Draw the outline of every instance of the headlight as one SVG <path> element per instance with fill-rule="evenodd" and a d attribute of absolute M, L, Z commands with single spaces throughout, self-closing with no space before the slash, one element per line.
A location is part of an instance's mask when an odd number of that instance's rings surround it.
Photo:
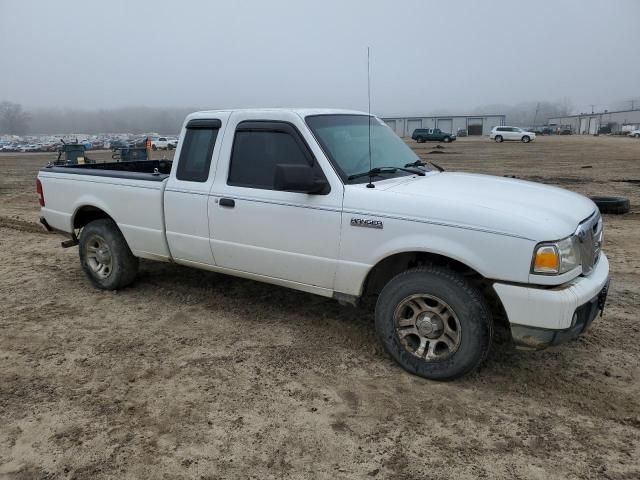
<path fill-rule="evenodd" d="M 532 273 L 543 274 L 562 274 L 572 270 L 580 265 L 580 258 L 575 236 L 572 236 L 557 242 L 539 244 L 534 251 L 532 266 Z"/>

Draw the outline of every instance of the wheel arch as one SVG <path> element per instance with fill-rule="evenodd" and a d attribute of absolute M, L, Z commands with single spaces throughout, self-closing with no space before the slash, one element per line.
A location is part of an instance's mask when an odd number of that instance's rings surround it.
<path fill-rule="evenodd" d="M 493 288 L 493 281 L 485 277 L 475 268 L 455 258 L 445 255 L 427 251 L 409 250 L 391 254 L 381 259 L 369 270 L 363 282 L 361 292 L 361 297 L 377 296 L 387 283 L 397 275 L 409 269 L 427 265 L 444 267 L 452 270 L 461 275 L 478 289 L 484 297 L 491 311 L 495 323 L 509 331 L 509 322 L 503 305 L 499 297 Z"/>
<path fill-rule="evenodd" d="M 77 207 L 75 210 L 71 220 L 73 230 L 82 228 L 92 221 L 100 219 L 109 219 L 117 223 L 113 217 L 104 209 L 91 204 L 84 204 Z"/>

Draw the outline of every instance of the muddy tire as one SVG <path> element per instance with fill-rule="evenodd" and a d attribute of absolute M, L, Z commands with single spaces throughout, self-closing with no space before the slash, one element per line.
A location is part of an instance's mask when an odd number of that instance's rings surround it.
<path fill-rule="evenodd" d="M 601 213 L 606 214 L 624 214 L 630 212 L 630 203 L 629 199 L 625 197 L 607 196 L 593 196 L 589 198 L 598 206 Z"/>
<path fill-rule="evenodd" d="M 449 143 L 451 140 L 451 138 L 447 136 L 448 137 L 444 137 L 443 141 L 446 143 Z"/>
<path fill-rule="evenodd" d="M 497 135 L 497 137 L 496 135 L 494 139 L 495 141 L 495 142 L 499 143 L 503 142 L 503 137 L 501 135 Z"/>
<path fill-rule="evenodd" d="M 111 219 L 99 219 L 91 222 L 82 229 L 79 240 L 79 252 L 82 269 L 96 288 L 108 290 L 115 290 L 123 288 L 131 284 L 135 279 L 138 269 L 138 258 L 133 255 L 117 225 Z"/>
<path fill-rule="evenodd" d="M 490 311 L 481 293 L 459 274 L 442 267 L 421 267 L 404 272 L 392 279 L 383 289 L 376 304 L 375 317 L 376 331 L 384 347 L 394 360 L 410 373 L 434 380 L 451 380 L 473 371 L 486 359 L 490 348 L 493 331 L 493 323 Z"/>

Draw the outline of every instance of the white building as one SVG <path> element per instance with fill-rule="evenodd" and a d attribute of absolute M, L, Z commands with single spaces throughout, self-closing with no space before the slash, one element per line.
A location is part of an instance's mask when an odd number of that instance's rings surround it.
<path fill-rule="evenodd" d="M 381 119 L 401 137 L 410 137 L 414 130 L 420 128 L 437 128 L 446 133 L 456 133 L 460 129 L 466 129 L 469 135 L 488 135 L 493 127 L 505 125 L 505 120 L 506 116 L 502 114 L 494 115 L 453 115 L 431 116 L 407 117 L 386 117 Z"/>
<path fill-rule="evenodd" d="M 617 133 L 640 127 L 640 110 L 635 110 L 613 111 L 605 111 L 601 113 L 581 114 L 550 118 L 547 123 L 552 126 L 569 126 L 574 134 L 594 134 L 598 133 L 601 127 L 609 127 L 612 133 Z"/>

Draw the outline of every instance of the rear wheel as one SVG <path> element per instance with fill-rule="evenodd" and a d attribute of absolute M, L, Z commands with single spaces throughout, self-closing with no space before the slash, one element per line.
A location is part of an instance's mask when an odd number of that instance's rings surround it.
<path fill-rule="evenodd" d="M 524 143 L 529 143 L 530 141 L 530 137 L 526 135 L 522 137 L 521 141 Z"/>
<path fill-rule="evenodd" d="M 640 134 L 637 133 L 633 136 L 637 139 L 640 138 Z"/>
<path fill-rule="evenodd" d="M 425 267 L 410 270 L 397 276 L 386 285 L 378 298 L 375 315 L 376 329 L 379 337 L 386 350 L 403 368 L 411 373 L 434 380 L 447 380 L 457 378 L 477 368 L 485 359 L 489 351 L 493 330 L 491 314 L 481 294 L 460 275 L 445 268 Z"/>
<path fill-rule="evenodd" d="M 138 258 L 133 255 L 117 225 L 111 219 L 101 219 L 90 222 L 82 229 L 79 241 L 79 252 L 81 265 L 85 273 L 95 286 L 102 289 L 113 290 L 125 287 L 134 281 L 138 268 Z"/>
<path fill-rule="evenodd" d="M 153 151 L 157 150 L 157 146 L 156 145 L 152 145 L 152 150 L 155 150 Z"/>
<path fill-rule="evenodd" d="M 496 135 L 494 139 L 495 141 L 495 142 L 499 143 L 503 142 L 503 137 L 499 135 L 497 135 L 497 137 Z"/>

